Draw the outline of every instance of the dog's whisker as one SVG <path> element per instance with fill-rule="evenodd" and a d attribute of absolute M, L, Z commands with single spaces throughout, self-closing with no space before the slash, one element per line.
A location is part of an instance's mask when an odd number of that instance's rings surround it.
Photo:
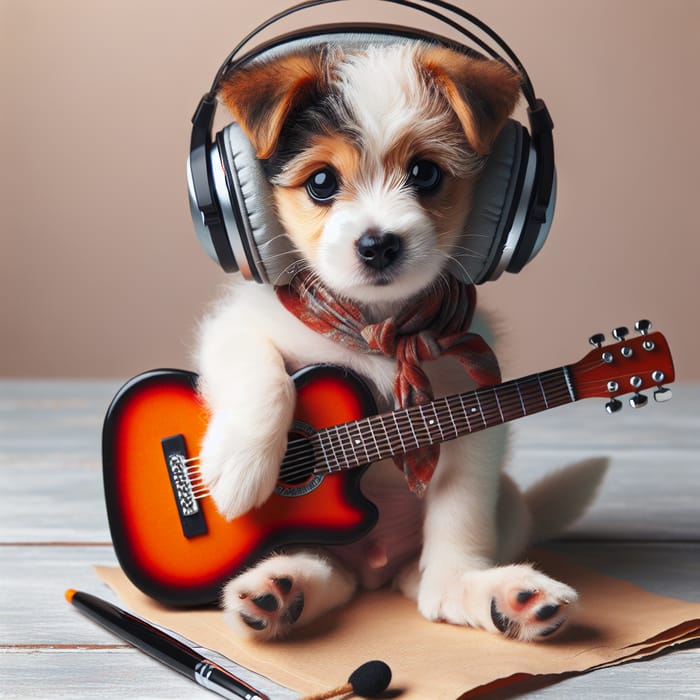
<path fill-rule="evenodd" d="M 281 271 L 272 283 L 274 286 L 278 286 L 283 278 L 292 272 L 291 279 L 292 279 L 303 272 L 307 272 L 310 268 L 310 264 L 307 262 L 303 262 L 301 257 L 297 257 L 297 253 L 293 251 L 288 254 L 294 254 L 295 256 L 294 260 Z"/>
<path fill-rule="evenodd" d="M 464 277 L 468 280 L 470 284 L 475 284 L 475 280 L 473 276 L 469 272 L 467 269 L 455 256 L 446 254 L 445 259 L 449 262 L 453 263 L 459 267 L 464 275 Z"/>
<path fill-rule="evenodd" d="M 462 255 L 476 259 L 486 259 L 486 254 L 464 246 L 456 246 L 447 257 L 454 258 L 456 254 Z"/>
<path fill-rule="evenodd" d="M 453 247 L 453 251 L 456 250 L 461 250 L 471 252 L 476 252 L 476 250 L 472 247 L 466 245 L 460 244 L 455 244 Z M 478 253 L 484 255 L 486 255 L 483 253 Z"/>

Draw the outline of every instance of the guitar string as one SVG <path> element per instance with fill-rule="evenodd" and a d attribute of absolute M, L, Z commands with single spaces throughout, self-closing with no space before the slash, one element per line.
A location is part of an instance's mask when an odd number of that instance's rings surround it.
<path fill-rule="evenodd" d="M 563 373 L 564 367 L 511 381 L 496 387 L 485 387 L 476 391 L 436 399 L 433 403 L 349 422 L 362 434 L 360 424 L 364 423 L 371 433 L 380 427 L 385 436 L 377 440 L 377 434 L 372 435 L 377 450 L 367 450 L 365 441 L 362 448 L 366 458 L 359 459 L 348 428 L 342 425 L 323 429 L 309 438 L 291 440 L 280 470 L 280 476 L 289 479 L 306 476 L 319 470 L 331 472 L 372 462 L 388 453 L 393 454 L 403 451 L 396 442 L 397 437 L 403 445 L 402 433 L 396 425 L 387 429 L 386 420 L 390 417 L 403 416 L 404 421 L 425 423 L 425 416 L 409 418 L 409 412 L 419 413 L 421 408 L 430 407 L 429 412 L 435 416 L 440 436 L 426 425 L 413 427 L 419 442 L 442 442 L 459 437 L 465 427 L 470 433 L 489 427 L 489 421 L 496 420 L 492 425 L 503 423 L 503 412 L 510 413 L 515 407 L 521 415 L 507 418 L 507 422 L 529 414 L 523 410 L 523 401 L 530 400 L 539 393 L 533 389 L 530 395 L 524 390 L 526 382 L 547 381 Z M 468 414 L 464 414 L 463 405 L 455 412 L 457 400 L 462 404 L 464 396 L 485 398 L 489 394 L 493 394 L 492 402 L 498 397 L 486 412 L 482 409 L 471 414 L 475 418 L 482 417 L 483 425 L 472 431 Z M 324 441 L 336 458 L 336 468 L 314 455 L 313 468 L 309 467 L 308 458 L 309 454 L 308 443 L 314 437 Z M 562 398 L 564 404 L 572 402 L 567 385 L 553 392 L 549 391 L 546 399 L 541 395 L 540 399 L 558 406 Z M 577 366 L 577 372 L 589 371 L 607 363 L 598 360 Z M 576 385 L 582 387 L 600 385 L 600 380 L 583 380 L 579 378 Z M 502 393 L 508 390 L 519 391 L 517 399 L 504 400 Z M 443 431 L 438 424 L 447 418 L 456 428 L 451 431 L 448 424 Z M 193 474 L 193 482 L 198 490 L 203 479 Z M 184 461 L 189 464 L 199 461 L 197 456 Z M 342 463 L 338 456 L 339 452 L 343 456 Z M 634 373 L 630 372 L 626 377 L 631 377 Z"/>
<path fill-rule="evenodd" d="M 326 460 L 315 457 L 313 467 L 309 467 L 307 443 L 310 438 L 301 440 L 305 448 L 299 458 L 293 460 L 295 451 L 293 444 L 280 469 L 280 475 L 286 478 L 291 479 L 302 476 L 306 476 L 322 467 L 321 471 L 326 471 L 330 473 L 334 471 L 377 461 L 380 457 L 404 451 L 399 449 L 395 439 L 402 434 L 395 429 L 387 430 L 385 422 L 381 427 L 386 436 L 377 441 L 375 434 L 373 440 L 376 444 L 377 450 L 372 452 L 366 451 L 366 459 L 358 459 L 357 454 L 349 434 L 345 437 L 333 436 L 330 431 L 338 427 L 342 429 L 342 425 L 319 431 L 322 435 L 316 439 L 325 439 L 325 443 L 334 454 L 343 453 L 343 462 L 336 455 L 336 463 L 337 469 L 328 464 Z M 440 420 L 450 418 L 451 422 L 459 422 L 459 427 L 466 427 L 473 432 L 486 428 L 490 420 L 496 420 L 493 425 L 502 423 L 502 411 L 510 412 L 512 408 L 520 403 L 520 396 L 517 401 L 505 402 L 500 399 L 500 408 L 493 410 L 493 406 L 487 411 L 482 411 L 473 417 L 481 416 L 484 424 L 472 431 L 469 425 L 469 420 L 460 418 L 464 413 L 460 410 L 456 420 L 453 412 L 450 408 L 450 399 L 453 403 L 458 396 L 445 397 L 436 401 L 446 406 L 434 412 Z M 439 437 L 426 426 L 418 429 L 416 434 L 421 443 L 425 438 L 429 443 L 431 437 L 436 441 L 442 442 L 460 436 L 445 437 L 444 430 Z M 549 391 L 548 395 L 551 404 L 559 405 L 570 403 L 570 397 L 567 391 L 555 392 Z M 378 422 L 384 423 L 380 419 L 386 419 L 386 415 L 368 417 L 354 423 L 361 433 L 359 423 L 366 423 L 371 432 Z M 350 451 L 354 454 L 352 460 L 347 457 Z M 523 393 L 523 398 L 531 399 Z M 299 468 L 301 460 L 303 467 Z M 520 417 L 528 414 L 524 412 Z M 541 411 L 530 411 L 533 413 Z"/>
<path fill-rule="evenodd" d="M 336 457 L 337 469 L 329 465 L 314 452 L 313 468 L 310 468 L 308 461 L 308 449 L 304 449 L 302 468 L 298 460 L 290 462 L 287 456 L 280 469 L 280 476 L 288 480 L 308 475 L 323 467 L 322 471 L 331 472 L 377 461 L 382 455 L 398 453 L 396 438 L 400 434 L 397 429 L 383 430 L 386 436 L 376 439 L 376 449 L 366 453 L 365 458 L 357 459 L 357 454 L 349 437 L 334 436 L 329 431 L 336 426 L 318 432 L 326 432 L 326 443 L 332 453 L 344 455 L 342 461 Z M 480 417 L 482 425 L 472 430 L 470 421 L 455 415 L 444 400 L 445 407 L 435 412 L 439 421 L 449 417 L 454 418 L 459 428 L 467 428 L 473 432 L 489 427 L 489 421 L 493 425 L 502 423 L 501 411 L 509 412 L 518 405 L 520 416 L 527 415 L 522 413 L 520 398 L 508 402 L 500 401 L 501 409 L 492 408 L 473 415 Z M 426 441 L 441 442 L 459 437 L 456 433 L 448 437 L 438 434 L 427 426 L 416 429 L 416 434 L 421 442 Z M 563 397 L 570 401 L 568 389 L 548 393 L 549 403 L 559 405 Z M 359 432 L 363 433 L 360 423 L 367 423 L 370 431 L 372 431 L 371 423 L 378 423 L 381 416 L 373 416 L 356 422 Z M 196 488 L 203 486 L 200 474 L 199 480 L 195 477 L 192 481 Z M 310 437 L 319 440 L 324 438 L 317 433 Z M 347 459 L 351 450 L 354 458 Z M 291 452 L 294 458 L 295 449 L 292 445 Z M 188 463 L 197 459 L 192 457 Z"/>
<path fill-rule="evenodd" d="M 388 445 L 396 445 L 394 452 L 398 450 L 397 438 L 403 434 L 396 422 L 413 423 L 420 444 L 412 445 L 411 449 L 417 449 L 431 437 L 441 442 L 458 437 L 464 429 L 474 432 L 489 426 L 489 422 L 503 423 L 502 410 L 509 414 L 516 408 L 521 417 L 528 414 L 522 407 L 524 401 L 531 401 L 534 396 L 543 401 L 539 387 L 530 393 L 522 382 L 519 394 L 507 400 L 501 395 L 494 405 L 495 396 L 489 397 L 490 407 L 485 410 L 472 402 L 471 421 L 466 411 L 463 396 L 459 394 L 434 400 L 435 409 L 428 412 L 430 426 L 445 423 L 448 433 L 455 432 L 451 438 L 445 436 L 445 431 L 440 430 L 440 436 L 426 424 L 424 415 L 417 416 L 429 404 L 367 417 L 336 426 L 321 429 L 316 433 L 334 450 L 341 449 L 344 453 L 353 452 L 353 459 L 343 461 L 361 464 L 376 456 L 367 454 L 357 459 L 356 443 L 350 434 L 350 426 L 358 426 L 358 432 L 362 432 L 361 423 L 366 429 L 380 428 L 384 435 L 379 444 L 383 453 Z M 313 436 L 289 441 L 286 457 L 283 461 L 283 466 L 290 469 L 300 463 L 294 459 L 308 461 L 308 443 Z M 569 393 L 561 386 L 561 397 L 550 390 L 547 395 L 556 402 Z M 496 394 L 492 388 L 480 390 L 482 400 L 490 394 Z M 471 429 L 473 418 L 481 418 L 483 425 Z M 399 417 L 387 430 L 387 419 Z M 456 427 L 452 432 L 446 424 L 448 420 Z M 184 461 L 190 463 L 199 459 L 194 457 Z M 542 377 L 545 382 L 552 377 Z M 508 389 L 519 390 L 514 385 Z M 540 412 L 531 409 L 530 413 Z"/>
<path fill-rule="evenodd" d="M 462 398 L 468 394 L 443 397 L 430 404 L 368 417 L 337 426 L 321 429 L 315 435 L 330 447 L 332 453 L 343 452 L 343 463 L 336 457 L 336 465 L 340 468 L 374 461 L 392 445 L 392 453 L 410 451 L 399 448 L 397 440 L 403 445 L 402 432 L 398 423 L 412 424 L 417 443 L 410 448 L 416 449 L 426 442 L 442 441 L 459 437 L 466 427 L 467 432 L 474 432 L 499 423 L 529 414 L 523 407 L 525 401 L 531 402 L 533 397 L 543 401 L 539 384 L 554 379 L 561 382 L 561 369 L 525 378 L 515 383 L 502 385 L 496 390 L 486 387 L 468 396 L 480 394 L 481 398 L 488 398 L 491 404 L 486 411 L 481 407 L 471 411 L 472 420 L 480 417 L 484 424 L 472 430 L 469 414 L 465 414 L 465 403 Z M 308 445 L 311 438 L 302 438 L 290 441 L 281 469 L 285 469 L 285 476 L 293 477 L 309 471 L 308 460 Z M 358 458 L 355 447 L 361 444 L 350 435 L 350 427 L 354 427 L 357 434 L 376 428 L 384 434 L 377 446 L 382 449 L 379 456 L 373 449 L 371 455 L 362 443 L 365 456 Z M 569 402 L 568 390 L 561 385 L 562 396 L 555 395 L 550 388 L 547 393 L 551 402 L 559 403 L 563 397 Z M 438 428 L 440 435 L 426 425 L 422 409 L 427 406 L 435 406 L 428 411 L 430 422 Z M 449 436 L 450 430 L 447 420 L 455 426 L 454 436 L 446 438 L 439 424 L 444 423 Z M 503 394 L 507 389 L 521 392 L 505 401 Z M 521 415 L 503 420 L 502 411 L 511 414 L 514 409 Z M 526 383 L 538 382 L 538 387 L 529 392 Z M 387 419 L 395 417 L 394 424 L 387 427 Z M 292 470 L 301 464 L 305 465 L 299 473 Z M 541 412 L 531 407 L 530 413 Z M 438 421 L 433 421 L 430 411 Z M 335 471 L 330 464 L 328 471 Z M 494 406 L 493 401 L 500 391 Z M 321 460 L 322 465 L 328 462 Z M 372 440 L 376 442 L 376 434 Z"/>
<path fill-rule="evenodd" d="M 347 458 L 348 453 L 354 449 L 349 439 L 330 436 L 326 442 L 329 447 L 329 451 L 336 455 L 336 467 L 331 466 L 315 452 L 313 462 L 311 466 L 306 458 L 290 465 L 288 461 L 281 466 L 280 473 L 281 480 L 292 480 L 320 472 L 330 473 L 375 462 L 384 456 L 388 456 L 404 451 L 397 449 L 397 443 L 392 441 L 398 435 L 397 431 L 386 431 L 386 436 L 376 440 L 377 446 L 362 459 L 355 459 L 355 452 L 352 459 Z M 494 426 L 503 422 L 498 411 L 490 410 L 479 414 L 482 418 L 482 425 L 470 432 L 476 432 L 485 428 Z M 420 428 L 415 431 L 419 439 L 429 441 L 432 437 L 434 442 L 443 442 L 460 436 L 456 434 L 445 438 L 435 435 L 427 428 Z M 199 498 L 209 493 L 201 477 L 192 479 L 192 484 L 195 496 Z M 562 405 L 554 395 L 550 395 L 552 405 Z M 468 427 L 467 421 L 458 420 L 458 424 L 462 427 Z M 568 391 L 562 391 L 559 399 L 568 396 Z M 317 432 L 312 438 L 321 439 Z M 443 416 L 448 416 L 448 413 L 443 411 Z M 337 455 L 343 455 L 342 461 Z M 287 455 L 291 454 L 288 449 Z M 492 425 L 488 423 L 493 420 Z"/>
<path fill-rule="evenodd" d="M 531 375 L 496 386 L 494 390 L 502 392 L 509 388 L 522 389 L 526 382 L 541 379 L 547 379 L 553 375 L 558 375 L 565 368 L 558 368 L 549 371 Z M 434 400 L 434 405 L 458 401 L 467 396 L 474 396 L 482 392 L 492 393 L 495 387 L 484 387 L 476 391 L 442 397 Z M 353 422 L 366 421 L 380 417 L 385 419 L 394 415 L 401 416 L 412 409 L 405 409 L 391 412 L 378 416 L 366 417 Z M 602 366 L 603 362 L 597 360 L 587 365 L 578 365 L 578 371 L 583 372 Z M 592 380 L 588 381 L 579 379 L 576 384 L 580 387 L 600 385 L 600 380 Z M 289 446 L 293 446 L 295 442 L 306 445 L 309 438 L 301 438 L 290 441 Z M 187 459 L 186 462 L 197 461 L 198 457 Z M 441 413 L 441 416 L 450 416 L 449 411 L 447 414 Z M 423 408 L 428 407 L 432 404 L 424 404 Z M 336 426 L 332 426 L 323 430 L 328 430 Z M 631 377 L 634 373 L 630 373 L 627 377 Z"/>
<path fill-rule="evenodd" d="M 293 443 L 280 469 L 280 476 L 291 479 L 302 476 L 306 476 L 322 467 L 321 471 L 331 472 L 336 471 L 325 459 L 320 459 L 314 454 L 313 466 L 309 467 L 307 443 L 310 439 L 324 440 L 333 454 L 343 453 L 343 461 L 336 457 L 337 470 L 373 462 L 384 456 L 406 451 L 399 448 L 395 438 L 400 437 L 401 432 L 392 428 L 387 431 L 385 422 L 387 415 L 369 417 L 355 422 L 358 433 L 363 433 L 359 423 L 365 423 L 371 432 L 380 422 L 385 436 L 377 441 L 375 433 L 373 440 L 376 444 L 376 451 L 365 450 L 365 458 L 358 459 L 350 434 L 340 426 L 334 426 L 320 431 L 309 438 L 301 440 L 305 449 L 298 451 Z M 433 440 L 441 442 L 458 437 L 461 432 L 458 428 L 467 428 L 471 433 L 486 428 L 490 420 L 494 420 L 493 426 L 504 422 L 502 414 L 504 410 L 508 413 L 520 403 L 520 412 L 523 408 L 520 395 L 517 400 L 506 402 L 501 399 L 497 412 L 492 408 L 472 415 L 482 418 L 483 424 L 472 431 L 467 415 L 462 419 L 463 409 L 454 417 L 454 401 L 456 397 L 445 397 L 437 402 L 445 406 L 433 412 L 440 421 L 448 417 L 455 426 L 455 435 L 446 437 L 443 430 L 439 436 L 426 426 L 417 430 L 416 435 L 420 442 Z M 552 406 L 570 403 L 570 394 L 563 390 L 555 392 L 549 391 L 547 395 Z M 336 437 L 330 431 L 338 428 L 347 434 L 343 437 L 338 429 Z M 523 399 L 529 400 L 533 397 L 521 393 Z M 295 452 L 299 452 L 301 457 L 295 458 Z M 351 450 L 354 457 L 348 459 Z M 522 417 L 528 413 L 524 412 L 518 417 Z M 519 416 L 515 416 L 506 420 L 512 420 Z M 187 461 L 196 461 L 195 457 Z"/>

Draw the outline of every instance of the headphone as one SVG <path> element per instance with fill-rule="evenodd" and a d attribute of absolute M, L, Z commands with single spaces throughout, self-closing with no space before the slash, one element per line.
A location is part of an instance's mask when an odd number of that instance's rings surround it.
<path fill-rule="evenodd" d="M 351 49 L 403 39 L 428 41 L 474 55 L 482 55 L 469 46 L 415 29 L 374 23 L 328 25 L 296 31 L 276 38 L 239 57 L 240 52 L 256 36 L 271 25 L 295 13 L 339 0 L 307 0 L 271 17 L 250 32 L 231 52 L 219 69 L 209 91 L 201 99 L 194 114 L 187 174 L 191 213 L 196 232 L 206 252 L 227 272 L 240 271 L 244 278 L 261 283 L 286 284 L 297 271 L 298 255 L 280 225 L 271 202 L 271 187 L 251 144 L 235 121 L 211 138 L 218 90 L 223 77 L 229 78 L 239 67 L 259 59 L 277 56 L 305 47 L 336 43 Z M 497 33 L 476 17 L 442 0 L 422 0 L 423 6 L 408 0 L 380 0 L 416 10 L 435 18 L 454 29 L 489 56 L 515 69 L 521 77 L 521 90 L 526 100 L 530 130 L 511 118 L 498 135 L 476 187 L 462 239 L 469 244 L 457 249 L 449 271 L 464 282 L 480 283 L 498 278 L 504 271 L 517 273 L 540 251 L 548 235 L 554 211 L 556 188 L 551 118 L 544 101 L 536 97 L 530 78 L 514 52 Z M 469 27 L 482 33 L 502 51 L 506 59 Z M 441 9 L 459 18 L 461 22 L 440 12 Z"/>

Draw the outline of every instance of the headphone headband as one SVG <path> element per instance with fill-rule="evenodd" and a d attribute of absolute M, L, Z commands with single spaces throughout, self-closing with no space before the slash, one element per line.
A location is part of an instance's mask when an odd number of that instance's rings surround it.
<path fill-rule="evenodd" d="M 470 13 L 443 0 L 421 0 L 428 5 L 438 7 L 454 14 L 480 30 L 499 46 L 509 59 L 511 65 L 521 77 L 522 83 L 521 88 L 530 108 L 535 108 L 536 99 L 533 86 L 528 74 L 521 61 L 505 41 L 490 27 Z M 239 61 L 234 61 L 240 53 L 252 40 L 269 27 L 297 13 L 319 6 L 338 3 L 344 0 L 307 0 L 274 15 L 261 23 L 247 34 L 231 51 L 218 70 L 208 94 L 215 95 L 222 79 Z M 509 63 L 486 42 L 464 26 L 435 10 L 408 0 L 377 0 L 422 12 L 451 27 L 477 45 L 491 57 L 504 63 Z M 343 25 L 337 24 L 327 28 L 340 29 Z M 244 56 L 241 60 L 247 60 L 248 56 Z"/>

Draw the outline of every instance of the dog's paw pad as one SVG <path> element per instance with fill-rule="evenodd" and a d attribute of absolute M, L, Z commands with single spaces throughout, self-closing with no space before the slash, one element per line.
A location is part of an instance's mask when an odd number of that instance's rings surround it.
<path fill-rule="evenodd" d="M 303 612 L 304 606 L 304 596 L 303 592 L 300 592 L 292 598 L 281 617 L 283 622 L 286 624 L 291 625 L 297 622 Z"/>
<path fill-rule="evenodd" d="M 265 630 L 268 626 L 268 621 L 263 618 L 255 617 L 243 611 L 240 611 L 239 614 L 241 621 L 251 629 L 257 631 L 261 631 Z"/>
<path fill-rule="evenodd" d="M 300 618 L 304 608 L 304 592 L 296 588 L 294 580 L 290 577 L 284 576 L 270 578 L 259 581 L 253 590 L 241 586 L 242 582 L 235 580 L 228 584 L 224 597 L 225 607 L 242 622 L 249 631 L 256 632 L 258 637 L 267 639 L 283 637 Z"/>
<path fill-rule="evenodd" d="M 506 637 L 521 640 L 531 640 L 544 639 L 552 636 L 564 626 L 571 612 L 571 604 L 576 602 L 578 596 L 573 589 L 550 579 L 547 585 L 534 588 L 516 589 L 503 596 L 495 595 L 491 601 L 490 615 L 495 628 Z"/>
<path fill-rule="evenodd" d="M 292 579 L 288 577 L 282 577 L 278 578 L 273 578 L 272 581 L 278 589 L 283 595 L 288 595 L 292 589 L 293 583 Z"/>
<path fill-rule="evenodd" d="M 266 612 L 275 612 L 280 607 L 280 603 L 274 595 L 270 593 L 266 593 L 257 597 L 251 598 L 251 602 L 258 608 Z"/>

